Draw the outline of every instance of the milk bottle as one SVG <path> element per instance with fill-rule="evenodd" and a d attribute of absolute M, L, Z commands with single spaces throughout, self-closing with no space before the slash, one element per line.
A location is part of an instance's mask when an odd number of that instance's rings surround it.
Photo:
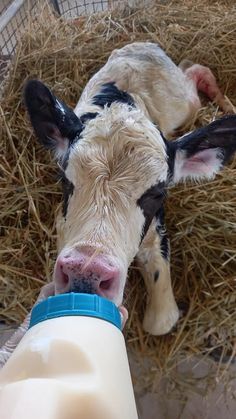
<path fill-rule="evenodd" d="M 119 311 L 113 303 L 96 295 L 71 293 L 50 297 L 37 305 L 32 310 L 31 320 L 29 329 L 12 355 L 0 372 L 0 419 L 138 419 L 124 339 L 121 329 L 121 320 Z"/>

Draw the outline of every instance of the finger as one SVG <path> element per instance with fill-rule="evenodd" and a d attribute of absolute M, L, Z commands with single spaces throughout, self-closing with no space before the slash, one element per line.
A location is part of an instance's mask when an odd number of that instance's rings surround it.
<path fill-rule="evenodd" d="M 124 328 L 126 323 L 128 319 L 128 313 L 127 309 L 123 306 L 120 306 L 119 309 L 121 317 L 122 326 L 122 330 Z"/>
<path fill-rule="evenodd" d="M 38 302 L 42 301 L 50 296 L 56 295 L 55 294 L 55 286 L 54 282 L 51 282 L 43 286 L 37 299 L 36 303 L 40 303 Z"/>

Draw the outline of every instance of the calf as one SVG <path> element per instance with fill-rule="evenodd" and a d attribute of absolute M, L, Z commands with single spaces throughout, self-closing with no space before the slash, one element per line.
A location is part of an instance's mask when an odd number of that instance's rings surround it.
<path fill-rule="evenodd" d="M 63 172 L 62 179 L 64 191 L 63 210 L 57 221 L 59 254 L 55 265 L 54 276 L 56 294 L 70 291 L 100 294 L 121 306 L 128 268 L 136 256 L 141 267 L 148 293 L 147 307 L 144 319 L 144 329 L 155 336 L 169 332 L 178 319 L 179 313 L 172 291 L 169 265 L 170 251 L 165 225 L 163 204 L 168 186 L 188 179 L 197 181 L 212 178 L 232 156 L 236 149 L 236 116 L 228 116 L 173 141 L 166 140 L 177 128 L 191 120 L 201 105 L 197 90 L 203 91 L 225 111 L 229 111 L 228 105 L 218 87 L 212 73 L 208 68 L 185 61 L 177 67 L 158 45 L 150 43 L 133 43 L 113 52 L 104 67 L 88 82 L 74 111 L 54 96 L 47 86 L 36 80 L 28 81 L 25 90 L 25 101 L 35 134 L 43 145 L 53 150 Z"/>

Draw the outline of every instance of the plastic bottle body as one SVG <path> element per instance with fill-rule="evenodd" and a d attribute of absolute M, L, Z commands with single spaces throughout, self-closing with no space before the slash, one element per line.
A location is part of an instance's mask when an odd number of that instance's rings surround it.
<path fill-rule="evenodd" d="M 37 324 L 28 331 L 11 357 L 0 373 L 0 405 L 1 419 L 138 419 L 137 415 L 124 339 L 120 330 L 109 322 L 96 318 L 81 316 L 68 316 L 50 319 Z"/>

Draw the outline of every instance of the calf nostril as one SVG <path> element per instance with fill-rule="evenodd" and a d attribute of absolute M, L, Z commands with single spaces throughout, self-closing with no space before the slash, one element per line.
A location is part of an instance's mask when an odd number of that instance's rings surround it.
<path fill-rule="evenodd" d="M 69 282 L 69 278 L 68 275 L 66 275 L 62 270 L 62 274 L 61 281 L 63 286 L 67 286 Z"/>
<path fill-rule="evenodd" d="M 102 290 L 108 290 L 112 287 L 113 279 L 108 279 L 110 280 L 104 280 L 100 282 L 99 287 Z"/>

